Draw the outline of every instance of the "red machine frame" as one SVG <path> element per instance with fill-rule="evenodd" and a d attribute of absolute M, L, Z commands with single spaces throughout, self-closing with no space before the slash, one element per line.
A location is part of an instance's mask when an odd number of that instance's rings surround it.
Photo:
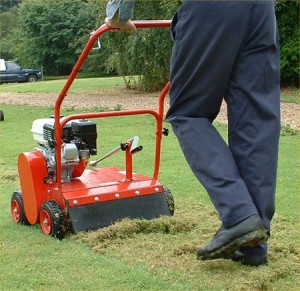
<path fill-rule="evenodd" d="M 73 69 L 67 81 L 57 99 L 55 105 L 54 119 L 56 171 L 55 179 L 44 180 L 48 176 L 46 162 L 42 153 L 38 151 L 20 154 L 18 165 L 23 198 L 18 198 L 19 192 L 15 192 L 12 201 L 12 215 L 15 222 L 22 220 L 31 224 L 40 222 L 42 230 L 45 234 L 53 234 L 51 224 L 55 218 L 49 214 L 49 208 L 55 207 L 56 201 L 64 214 L 74 208 L 94 204 L 98 202 L 106 202 L 119 200 L 125 198 L 131 198 L 139 196 L 149 196 L 156 193 L 164 193 L 164 187 L 157 181 L 160 163 L 161 145 L 162 136 L 164 132 L 163 125 L 164 101 L 170 86 L 169 81 L 160 94 L 157 111 L 149 109 L 131 110 L 89 113 L 70 115 L 61 120 L 61 107 L 69 89 L 98 38 L 104 33 L 113 29 L 104 24 L 92 34 Z M 86 170 L 87 162 L 77 167 L 79 179 L 72 179 L 68 182 L 62 181 L 62 158 L 61 147 L 63 143 L 62 136 L 63 129 L 66 124 L 73 120 L 135 115 L 146 115 L 153 115 L 156 121 L 156 142 L 155 149 L 154 170 L 152 178 L 138 174 L 133 175 L 132 166 L 132 155 L 130 151 L 131 141 L 126 142 L 125 152 L 126 158 L 126 168 L 125 173 L 120 174 L 120 169 L 110 167 L 96 170 Z M 157 20 L 153 21 L 134 21 L 136 28 L 165 28 L 171 25 L 171 20 Z M 43 207 L 46 201 L 54 201 L 53 206 L 51 202 L 47 207 Z M 155 202 L 158 208 L 162 202 Z M 167 211 L 160 209 L 157 213 Z M 24 208 L 20 207 L 24 200 Z M 72 215 L 76 216 L 76 211 Z"/>
<path fill-rule="evenodd" d="M 163 123 L 164 103 L 165 97 L 169 90 L 170 84 L 168 82 L 162 91 L 159 98 L 158 112 L 153 110 L 146 109 L 125 111 L 92 113 L 78 114 L 71 115 L 67 117 L 62 121 L 60 118 L 61 114 L 61 105 L 68 92 L 68 91 L 76 77 L 88 55 L 92 49 L 95 43 L 101 35 L 110 30 L 115 30 L 104 24 L 94 32 L 85 47 L 73 69 L 55 104 L 55 140 L 57 145 L 63 143 L 62 138 L 62 131 L 67 122 L 77 119 L 88 119 L 108 117 L 118 116 L 139 115 L 149 114 L 155 117 L 157 125 L 156 135 L 157 134 L 156 142 L 155 159 L 153 179 L 157 180 L 159 171 L 161 147 L 161 142 L 163 131 Z M 171 26 L 171 20 L 156 20 L 154 21 L 133 21 L 137 29 L 146 28 L 163 28 Z M 57 188 L 62 189 L 61 168 L 61 147 L 56 146 L 55 150 L 56 154 L 56 178 Z M 126 178 L 130 181 L 132 178 L 132 164 L 131 155 L 129 155 L 127 150 L 126 159 Z"/>

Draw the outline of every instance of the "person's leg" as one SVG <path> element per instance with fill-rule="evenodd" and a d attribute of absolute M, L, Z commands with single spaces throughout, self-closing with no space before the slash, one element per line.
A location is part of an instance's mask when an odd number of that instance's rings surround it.
<path fill-rule="evenodd" d="M 222 228 L 208 245 L 198 250 L 198 259 L 212 259 L 226 257 L 237 248 L 256 244 L 265 241 L 267 237 L 257 212 L 256 205 L 253 201 L 246 184 L 240 174 L 235 159 L 230 149 L 213 126 L 212 122 L 219 112 L 222 99 L 225 95 L 236 66 L 236 62 L 245 46 L 251 24 L 253 9 L 260 1 L 225 1 L 185 1 L 174 20 L 172 30 L 175 41 L 171 62 L 171 73 L 170 108 L 167 115 L 167 119 L 171 124 L 187 160 L 195 175 L 204 186 L 219 213 L 222 224 Z M 243 115 L 243 108 L 235 107 L 236 115 Z"/>
<path fill-rule="evenodd" d="M 218 211 L 224 227 L 229 227 L 258 212 L 247 188 L 239 173 L 237 166 L 229 148 L 212 124 L 212 122 L 219 112 L 221 103 L 226 91 L 236 59 L 244 42 L 245 33 L 248 29 L 250 19 L 251 1 L 241 3 L 234 1 L 185 1 L 177 14 L 172 27 L 173 35 L 175 39 L 171 62 L 171 69 L 170 108 L 167 114 L 167 119 L 172 125 L 173 130 L 177 137 L 184 154 L 193 172 L 206 189 L 214 205 Z"/>
<path fill-rule="evenodd" d="M 240 174 L 247 187 L 266 229 L 270 230 L 270 223 L 275 210 L 275 192 L 279 136 L 280 130 L 280 93 L 279 70 L 279 49 L 274 4 L 269 1 L 262 1 L 253 7 L 253 16 L 248 37 L 242 52 L 238 58 L 231 78 L 226 96 L 228 107 L 229 131 L 229 148 L 232 153 Z M 267 244 L 263 244 L 253 248 L 243 248 L 242 251 L 249 256 L 265 256 L 267 252 Z"/>

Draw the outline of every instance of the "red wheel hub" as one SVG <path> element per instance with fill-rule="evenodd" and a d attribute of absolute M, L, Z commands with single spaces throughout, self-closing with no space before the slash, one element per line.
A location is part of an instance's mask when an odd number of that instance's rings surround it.
<path fill-rule="evenodd" d="M 51 217 L 48 212 L 49 211 L 43 210 L 42 210 L 40 214 L 40 225 L 42 230 L 44 234 L 49 235 L 51 234 L 52 228 L 52 221 Z"/>
<path fill-rule="evenodd" d="M 11 209 L 12 217 L 14 222 L 19 223 L 21 218 L 21 209 L 19 204 L 18 201 L 14 200 L 11 203 Z"/>

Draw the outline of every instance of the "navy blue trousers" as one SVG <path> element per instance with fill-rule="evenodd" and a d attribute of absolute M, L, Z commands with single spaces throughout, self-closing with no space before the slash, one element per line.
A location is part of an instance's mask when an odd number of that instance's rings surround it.
<path fill-rule="evenodd" d="M 270 223 L 275 210 L 275 191 L 280 129 L 280 107 L 279 50 L 277 28 L 273 1 L 185 1 L 175 15 L 172 24 L 172 32 L 174 43 L 171 61 L 170 87 L 170 106 L 167 116 L 192 171 L 205 188 L 218 212 L 224 227 L 229 227 L 258 212 L 266 228 L 270 231 Z M 221 102 L 225 99 L 227 104 L 228 118 L 228 145 L 222 138 L 212 123 L 220 111 Z"/>

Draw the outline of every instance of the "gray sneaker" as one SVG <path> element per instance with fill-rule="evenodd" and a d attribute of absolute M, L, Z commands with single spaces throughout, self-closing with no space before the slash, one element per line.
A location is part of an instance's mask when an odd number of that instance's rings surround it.
<path fill-rule="evenodd" d="M 267 231 L 263 225 L 259 215 L 255 214 L 245 219 L 239 223 L 231 227 L 227 228 L 222 227 L 215 235 L 211 242 L 203 247 L 199 248 L 197 252 L 197 259 L 202 260 L 211 260 L 223 258 L 230 258 L 237 249 L 248 246 L 253 247 L 260 243 L 266 242 L 268 238 Z"/>

